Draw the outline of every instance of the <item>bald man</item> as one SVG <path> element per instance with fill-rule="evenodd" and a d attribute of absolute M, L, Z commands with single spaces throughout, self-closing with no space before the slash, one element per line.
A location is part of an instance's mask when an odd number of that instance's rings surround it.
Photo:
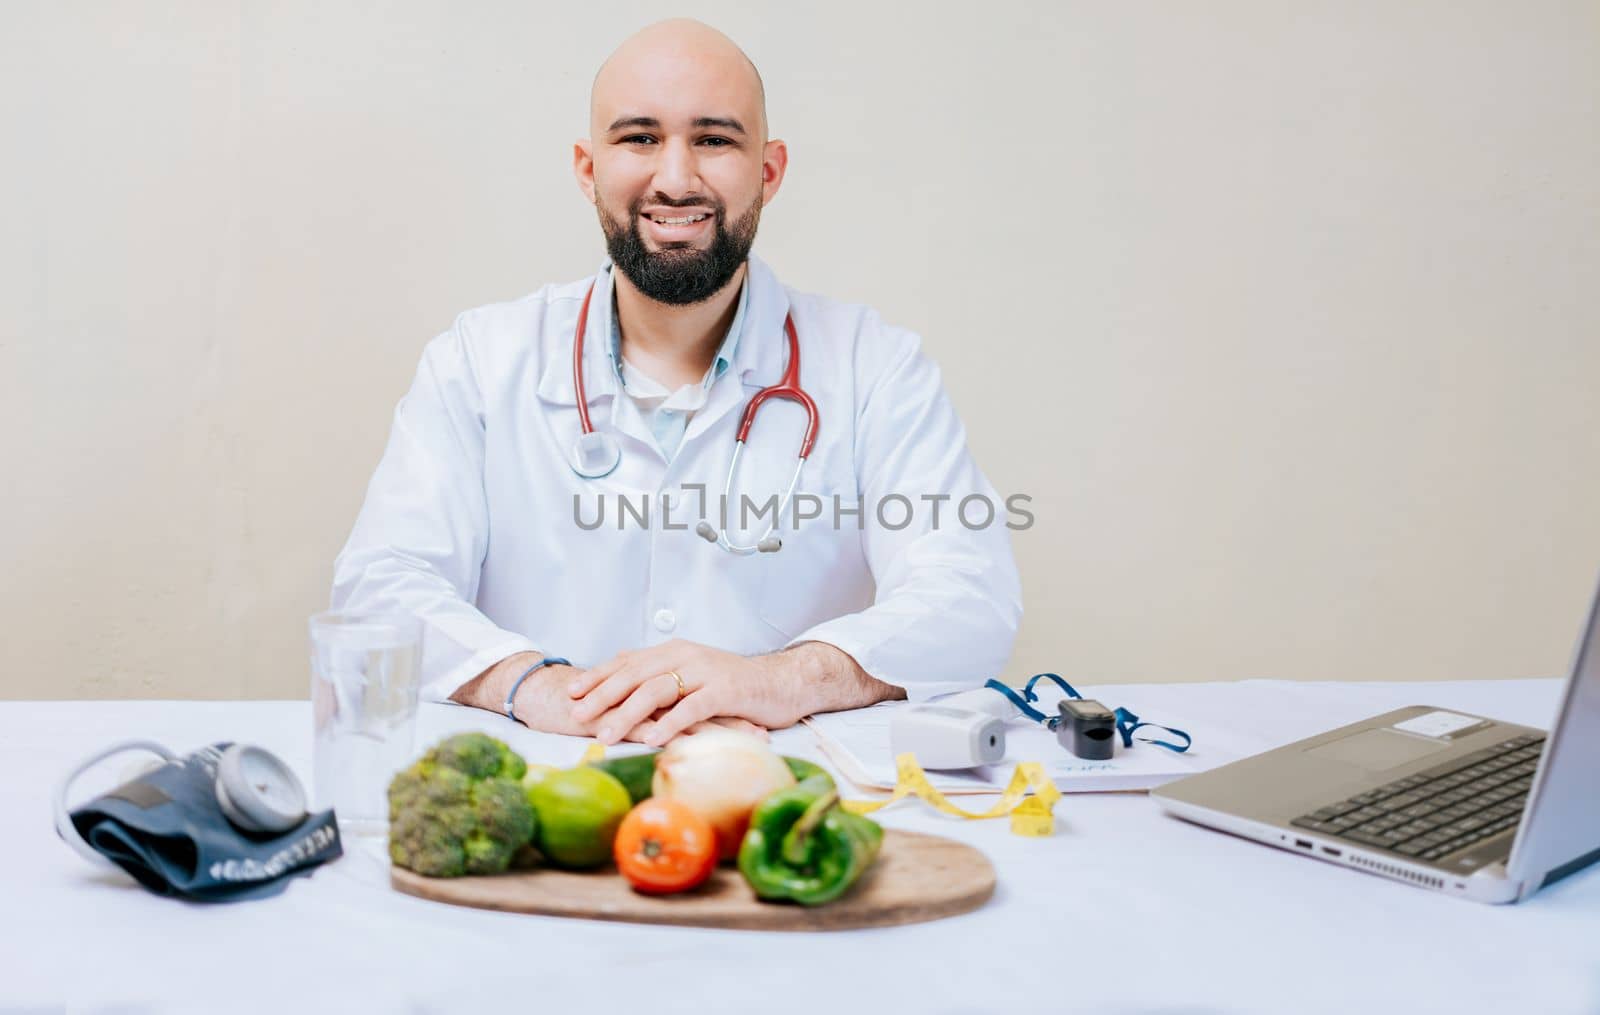
<path fill-rule="evenodd" d="M 967 453 L 963 431 L 918 340 L 866 310 L 784 288 L 750 252 L 763 209 L 777 196 L 789 161 L 785 142 L 769 138 L 763 84 L 751 60 L 726 36 L 696 21 L 656 23 L 624 42 L 599 70 L 591 91 L 590 136 L 574 145 L 574 174 L 604 233 L 610 262 L 596 277 L 462 315 L 454 329 L 431 343 L 335 572 L 333 608 L 414 612 L 425 621 L 424 690 L 429 697 L 502 712 L 538 730 L 660 744 L 707 721 L 760 731 L 792 725 L 805 715 L 980 684 L 1006 662 L 1020 615 L 1020 592 L 1005 525 L 954 525 L 953 508 L 997 497 Z M 725 529 L 716 549 L 664 518 L 646 531 L 583 524 L 582 504 L 612 495 L 663 495 L 661 516 L 670 515 L 669 490 L 720 488 L 743 404 L 783 373 L 791 323 L 804 353 L 802 382 L 819 407 L 820 427 L 795 500 L 853 497 L 832 526 L 792 527 L 778 554 L 737 552 Z M 769 422 L 764 411 L 746 446 L 745 477 L 792 465 L 800 430 Z M 578 433 L 622 451 L 612 471 L 590 479 L 564 450 Z M 877 508 L 897 497 L 934 511 L 898 524 Z M 610 418 L 590 427 L 580 410 L 602 407 L 611 394 Z"/>

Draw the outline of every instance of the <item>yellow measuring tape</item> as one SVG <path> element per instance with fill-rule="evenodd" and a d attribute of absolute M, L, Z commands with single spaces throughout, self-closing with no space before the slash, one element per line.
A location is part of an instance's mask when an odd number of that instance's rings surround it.
<path fill-rule="evenodd" d="M 986 811 L 974 812 L 958 807 L 932 785 L 912 753 L 902 753 L 896 757 L 896 784 L 890 797 L 884 800 L 844 800 L 841 805 L 853 814 L 868 814 L 909 796 L 918 797 L 942 813 L 970 820 L 989 819 L 1009 814 L 1012 834 L 1041 838 L 1054 833 L 1053 808 L 1062 795 L 1038 762 L 1022 762 L 1017 765 L 1000 799 Z"/>
<path fill-rule="evenodd" d="M 1062 795 L 1038 762 L 1022 762 L 1017 765 L 1007 786 L 996 803 L 986 811 L 974 812 L 959 807 L 933 786 L 911 752 L 896 756 L 897 780 L 891 796 L 882 800 L 842 800 L 840 806 L 854 814 L 869 814 L 909 796 L 920 798 L 942 813 L 969 820 L 980 820 L 1009 815 L 1012 834 L 1033 837 L 1047 837 L 1054 833 L 1054 807 Z M 580 766 L 601 760 L 605 753 L 603 745 L 597 742 L 589 744 L 579 761 Z M 555 766 L 529 765 L 530 768 L 547 769 Z"/>

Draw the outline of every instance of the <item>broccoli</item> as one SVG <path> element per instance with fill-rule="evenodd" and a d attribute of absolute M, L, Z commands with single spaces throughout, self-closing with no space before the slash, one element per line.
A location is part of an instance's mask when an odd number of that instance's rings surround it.
<path fill-rule="evenodd" d="M 467 874 L 493 874 L 506 870 L 514 855 L 532 840 L 536 825 L 535 813 L 520 784 L 527 763 L 504 743 L 481 732 L 458 734 L 442 741 L 392 780 L 388 790 L 391 858 L 396 865 L 428 876 L 451 877 Z"/>

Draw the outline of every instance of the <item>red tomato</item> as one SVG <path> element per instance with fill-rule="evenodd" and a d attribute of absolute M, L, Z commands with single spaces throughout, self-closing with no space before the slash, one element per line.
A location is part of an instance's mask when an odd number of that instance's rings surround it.
<path fill-rule="evenodd" d="M 683 891 L 699 885 L 709 877 L 717 861 L 715 834 L 710 824 L 686 804 L 670 798 L 652 797 L 641 802 L 626 815 L 615 836 L 614 855 L 618 867 L 635 889 L 648 894 L 666 894 Z"/>

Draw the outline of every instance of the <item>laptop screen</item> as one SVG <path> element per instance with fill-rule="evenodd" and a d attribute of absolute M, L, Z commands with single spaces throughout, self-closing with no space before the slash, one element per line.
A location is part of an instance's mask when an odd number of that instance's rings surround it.
<path fill-rule="evenodd" d="M 1600 588 L 1596 591 L 1575 656 L 1561 707 L 1554 722 L 1509 863 L 1509 875 L 1524 882 L 1528 893 L 1600 858 L 1600 808 L 1594 805 L 1600 797 Z"/>

